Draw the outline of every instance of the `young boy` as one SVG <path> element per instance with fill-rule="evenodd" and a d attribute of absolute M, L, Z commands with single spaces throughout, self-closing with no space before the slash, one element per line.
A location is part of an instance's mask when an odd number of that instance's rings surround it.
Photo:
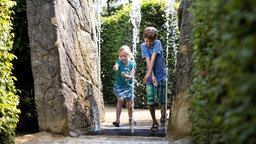
<path fill-rule="evenodd" d="M 144 29 L 143 34 L 144 43 L 141 44 L 142 58 L 145 59 L 147 66 L 147 72 L 143 80 L 143 83 L 147 85 L 146 86 L 147 102 L 152 119 L 153 123 L 151 129 L 153 131 L 157 131 L 158 129 L 158 123 L 156 119 L 155 112 L 155 90 L 158 97 L 158 103 L 160 104 L 161 108 L 161 116 L 160 121 L 163 126 L 165 124 L 166 114 L 166 110 L 165 106 L 166 102 L 165 96 L 166 90 L 166 81 L 167 75 L 164 60 L 163 52 L 162 48 L 161 43 L 157 38 L 158 32 L 156 28 L 152 27 L 146 27 L 148 28 Z"/>

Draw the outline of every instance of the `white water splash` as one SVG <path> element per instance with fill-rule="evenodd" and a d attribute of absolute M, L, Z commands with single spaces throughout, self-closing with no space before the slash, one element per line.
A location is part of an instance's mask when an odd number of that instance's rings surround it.
<path fill-rule="evenodd" d="M 99 85 L 98 90 L 99 98 L 101 93 L 102 88 L 101 81 L 101 69 L 100 65 L 101 61 L 101 34 L 101 20 L 100 20 L 102 9 L 102 4 L 101 0 L 96 0 L 95 3 L 95 7 L 96 17 L 95 22 L 96 20 L 96 33 L 97 41 L 98 63 L 98 79 Z M 94 102 L 92 102 L 92 110 L 94 125 L 94 131 L 99 131 L 100 129 L 100 128 L 99 111 L 96 103 Z"/>
<path fill-rule="evenodd" d="M 167 32 L 166 37 L 166 41 L 167 45 L 166 50 L 166 72 L 168 73 L 169 70 L 168 69 L 169 50 L 170 46 L 174 49 L 171 50 L 173 50 L 175 61 L 174 67 L 176 67 L 177 59 L 177 46 L 175 41 L 178 40 L 177 35 L 176 33 L 178 28 L 177 24 L 177 20 L 176 17 L 177 13 L 174 9 L 175 0 L 166 0 L 165 5 L 166 3 L 166 8 L 165 12 L 166 16 L 166 20 L 165 24 Z M 165 105 L 167 111 L 167 106 L 168 84 L 168 78 L 166 81 L 166 93 L 165 95 L 166 103 Z M 165 134 L 167 131 L 168 122 L 167 120 L 167 116 L 165 116 Z M 171 40 L 170 37 L 170 33 L 171 35 Z"/>
<path fill-rule="evenodd" d="M 130 18 L 131 22 L 133 25 L 133 51 L 132 49 L 133 53 L 132 59 L 135 63 L 136 53 L 137 53 L 136 49 L 136 45 L 139 41 L 139 36 L 138 38 L 140 24 L 141 20 L 141 14 L 140 10 L 141 0 L 133 0 L 132 3 L 132 5 L 130 13 Z M 133 117 L 134 105 L 134 89 L 135 81 L 135 77 L 133 77 L 132 92 L 133 93 L 132 100 L 132 120 L 131 133 L 135 132 L 134 131 Z"/>
<path fill-rule="evenodd" d="M 167 52 L 166 61 L 166 66 L 168 66 L 168 58 L 170 45 L 172 46 L 175 60 L 175 65 L 176 67 L 177 60 L 176 55 L 177 57 L 177 46 L 175 41 L 178 40 L 177 33 L 178 29 L 177 18 L 177 13 L 174 9 L 175 0 L 166 0 L 166 8 L 165 12 L 166 16 L 166 22 L 165 24 L 167 31 L 166 39 L 167 43 L 166 54 Z M 171 43 L 168 42 L 170 42 L 169 37 L 171 33 Z"/>

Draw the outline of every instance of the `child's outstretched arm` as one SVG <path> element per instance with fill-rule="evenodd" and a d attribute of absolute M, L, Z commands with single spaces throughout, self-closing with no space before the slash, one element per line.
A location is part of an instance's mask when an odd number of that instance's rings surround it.
<path fill-rule="evenodd" d="M 113 67 L 114 72 L 115 71 L 118 70 L 119 65 L 116 63 Z"/>

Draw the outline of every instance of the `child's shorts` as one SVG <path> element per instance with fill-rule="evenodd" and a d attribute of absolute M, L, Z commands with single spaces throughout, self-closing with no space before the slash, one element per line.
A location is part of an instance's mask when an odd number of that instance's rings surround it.
<path fill-rule="evenodd" d="M 121 98 L 121 97 L 128 100 L 131 100 L 133 96 L 132 91 L 132 87 L 123 87 L 115 84 L 113 90 L 117 98 Z"/>
<path fill-rule="evenodd" d="M 147 83 L 146 86 L 147 102 L 148 105 L 152 105 L 156 103 L 155 100 L 156 96 L 158 98 L 158 102 L 161 106 L 162 105 L 166 103 L 166 81 L 165 79 L 159 82 L 158 83 L 157 87 L 154 86 L 153 83 Z"/>

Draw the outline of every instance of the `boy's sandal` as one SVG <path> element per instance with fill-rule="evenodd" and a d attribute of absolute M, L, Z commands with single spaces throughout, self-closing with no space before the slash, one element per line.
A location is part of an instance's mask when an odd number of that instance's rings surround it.
<path fill-rule="evenodd" d="M 165 125 L 165 120 L 166 122 L 165 118 L 166 119 L 165 117 L 161 117 L 160 120 L 161 125 Z"/>
<path fill-rule="evenodd" d="M 153 123 L 151 129 L 151 130 L 155 132 L 156 131 L 158 130 L 158 123 Z"/>
<path fill-rule="evenodd" d="M 132 123 L 135 127 L 137 124 L 138 123 L 134 120 L 131 120 L 130 118 L 129 123 L 129 125 L 132 125 Z"/>
<path fill-rule="evenodd" d="M 165 114 L 165 112 L 161 110 L 161 115 L 162 115 L 160 119 L 160 121 L 161 125 L 165 125 L 165 123 L 167 119 L 165 118 L 167 118 L 167 114 Z"/>
<path fill-rule="evenodd" d="M 117 121 L 113 122 L 113 124 L 115 127 L 119 127 L 119 125 L 120 127 L 119 122 L 115 122 Z"/>

